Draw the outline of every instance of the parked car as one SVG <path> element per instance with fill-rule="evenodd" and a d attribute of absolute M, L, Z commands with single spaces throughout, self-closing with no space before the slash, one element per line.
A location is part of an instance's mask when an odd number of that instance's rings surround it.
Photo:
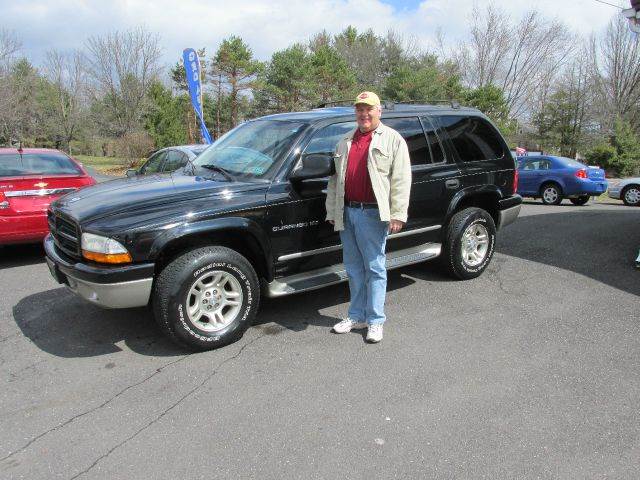
<path fill-rule="evenodd" d="M 608 194 L 610 198 L 621 200 L 628 206 L 640 206 L 640 177 L 633 178 L 622 179 L 618 184 L 611 186 L 608 191 Z"/>
<path fill-rule="evenodd" d="M 34 148 L 17 149 L 13 148 L 0 148 L 0 244 L 34 243 L 41 242 L 49 232 L 47 221 L 47 210 L 51 202 L 62 195 L 96 183 L 80 164 L 64 153 L 57 150 Z"/>
<path fill-rule="evenodd" d="M 334 164 L 334 150 L 338 141 L 355 130 L 353 108 L 335 107 L 302 112 L 277 114 L 245 122 L 214 143 L 193 162 L 194 168 L 135 181 L 129 178 L 105 182 L 53 203 L 49 212 L 51 235 L 45 239 L 46 260 L 55 279 L 92 303 L 112 308 L 152 306 L 156 321 L 164 333 L 177 343 L 195 350 L 212 349 L 237 340 L 252 323 L 262 296 L 277 297 L 320 288 L 348 280 L 342 261 L 340 237 L 325 219 L 326 185 Z M 479 110 L 454 106 L 388 104 L 384 109 L 383 122 L 403 135 L 408 144 L 412 166 L 412 182 L 408 220 L 402 231 L 389 236 L 387 244 L 387 269 L 391 269 L 438 258 L 453 277 L 467 280 L 482 275 L 494 253 L 497 230 L 516 220 L 523 200 L 516 192 L 515 162 L 501 134 Z M 388 168 L 389 151 L 373 149 L 374 168 Z"/>
<path fill-rule="evenodd" d="M 127 170 L 126 176 L 131 177 L 142 175 L 161 173 L 169 173 L 184 168 L 189 162 L 193 160 L 209 146 L 205 144 L 190 145 L 166 147 L 152 154 L 140 168 Z"/>
<path fill-rule="evenodd" d="M 517 158 L 518 166 L 518 194 L 524 197 L 540 198 L 545 205 L 559 205 L 564 198 L 568 198 L 574 205 L 585 205 L 592 196 L 598 196 L 606 191 L 608 186 L 603 168 L 587 166 L 575 160 L 563 157 L 546 156 L 525 156 Z"/>

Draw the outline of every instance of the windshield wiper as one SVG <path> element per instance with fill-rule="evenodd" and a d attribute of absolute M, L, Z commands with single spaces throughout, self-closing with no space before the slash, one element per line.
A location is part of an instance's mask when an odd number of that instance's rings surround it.
<path fill-rule="evenodd" d="M 198 165 L 203 168 L 204 168 L 221 173 L 228 181 L 235 181 L 234 177 L 225 169 L 217 165 L 213 164 L 205 164 L 203 165 Z"/>

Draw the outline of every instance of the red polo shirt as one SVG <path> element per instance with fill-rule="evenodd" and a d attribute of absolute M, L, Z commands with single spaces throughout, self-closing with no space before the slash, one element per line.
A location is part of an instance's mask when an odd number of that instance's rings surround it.
<path fill-rule="evenodd" d="M 348 156 L 348 160 L 345 178 L 345 200 L 349 201 L 371 203 L 376 203 L 375 196 L 372 187 L 367 167 L 368 153 L 369 148 L 372 138 L 373 131 L 362 133 L 358 128 L 353 137 Z"/>

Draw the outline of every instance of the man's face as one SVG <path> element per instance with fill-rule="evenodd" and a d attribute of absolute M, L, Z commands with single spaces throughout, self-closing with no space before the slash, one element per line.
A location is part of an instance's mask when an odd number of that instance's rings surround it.
<path fill-rule="evenodd" d="M 363 104 L 357 104 L 355 107 L 356 120 L 359 128 L 363 131 L 369 131 L 375 129 L 378 125 L 380 121 L 381 116 L 381 112 L 380 107 Z"/>

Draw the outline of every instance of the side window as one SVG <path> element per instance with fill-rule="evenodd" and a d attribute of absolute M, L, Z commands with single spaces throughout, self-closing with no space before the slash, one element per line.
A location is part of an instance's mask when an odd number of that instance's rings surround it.
<path fill-rule="evenodd" d="M 422 165 L 431 163 L 431 157 L 423 129 L 418 117 L 409 117 L 407 118 L 392 118 L 383 120 L 384 124 L 397 131 L 404 137 L 407 143 L 409 151 L 412 166 Z"/>
<path fill-rule="evenodd" d="M 539 169 L 542 170 L 550 170 L 552 167 L 551 162 L 548 160 L 540 160 L 539 165 Z"/>
<path fill-rule="evenodd" d="M 305 149 L 304 154 L 313 154 L 324 153 L 333 154 L 337 144 L 341 138 L 356 127 L 356 122 L 344 122 L 330 125 L 324 127 L 315 133 Z"/>
<path fill-rule="evenodd" d="M 143 166 L 140 171 L 141 174 L 146 174 L 157 173 L 161 171 L 162 165 L 165 159 L 166 155 L 166 151 L 161 151 L 151 156 Z"/>
<path fill-rule="evenodd" d="M 431 120 L 427 117 L 422 117 L 421 120 L 427 139 L 427 144 L 431 154 L 432 163 L 436 164 L 445 162 L 446 158 L 440 140 L 436 131 L 436 128 Z"/>
<path fill-rule="evenodd" d="M 462 161 L 466 162 L 484 160 L 490 160 L 502 158 L 505 154 L 502 142 L 498 132 L 484 119 L 477 117 L 455 116 L 441 116 L 440 121 L 443 128 L 446 132 L 459 156 Z"/>
<path fill-rule="evenodd" d="M 163 172 L 167 173 L 175 171 L 184 166 L 187 162 L 187 157 L 184 153 L 177 150 L 169 150 L 167 153 L 166 160 L 163 167 Z"/>

